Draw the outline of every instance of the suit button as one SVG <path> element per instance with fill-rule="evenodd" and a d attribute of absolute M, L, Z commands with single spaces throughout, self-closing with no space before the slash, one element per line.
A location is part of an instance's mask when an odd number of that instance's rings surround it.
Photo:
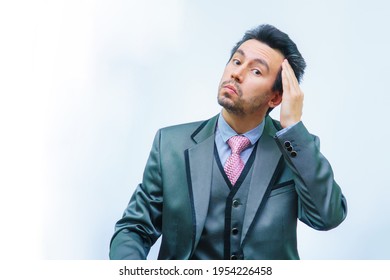
<path fill-rule="evenodd" d="M 231 231 L 231 232 L 233 235 L 237 235 L 239 231 L 237 228 L 233 228 Z"/>
<path fill-rule="evenodd" d="M 230 258 L 232 260 L 237 260 L 238 258 L 238 256 L 234 254 L 232 254 Z"/>
<path fill-rule="evenodd" d="M 237 199 L 233 201 L 232 206 L 235 208 L 239 207 L 240 203 L 241 202 Z"/>
<path fill-rule="evenodd" d="M 291 151 L 290 153 L 291 157 L 296 157 L 297 156 L 297 152 L 295 151 Z"/>
<path fill-rule="evenodd" d="M 291 142 L 289 141 L 285 141 L 284 144 L 285 147 L 287 148 L 291 146 Z"/>
<path fill-rule="evenodd" d="M 287 151 L 291 152 L 293 148 L 291 147 L 293 146 L 291 146 L 287 148 Z"/>

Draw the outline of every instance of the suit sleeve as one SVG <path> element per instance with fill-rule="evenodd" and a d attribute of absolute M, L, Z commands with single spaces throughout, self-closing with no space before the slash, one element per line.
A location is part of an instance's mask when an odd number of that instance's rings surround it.
<path fill-rule="evenodd" d="M 145 168 L 142 183 L 138 185 L 127 207 L 124 212 L 123 217 L 115 224 L 115 232 L 111 240 L 110 247 L 110 259 L 128 259 L 139 260 L 146 259 L 148 253 L 151 247 L 156 241 L 161 234 L 162 201 L 162 183 L 159 152 L 160 148 L 160 130 L 156 136 Z"/>
<path fill-rule="evenodd" d="M 318 230 L 328 230 L 337 226 L 345 219 L 347 212 L 347 203 L 338 184 L 336 183 L 331 166 L 327 159 L 321 154 L 319 146 L 319 138 L 309 133 L 303 123 L 300 122 L 282 133 L 274 136 L 286 161 L 293 173 L 296 189 L 298 196 L 298 218 L 311 227 Z"/>

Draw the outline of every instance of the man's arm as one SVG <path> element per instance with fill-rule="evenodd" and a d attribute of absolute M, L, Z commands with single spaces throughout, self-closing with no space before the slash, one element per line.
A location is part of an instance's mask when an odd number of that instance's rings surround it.
<path fill-rule="evenodd" d="M 329 162 L 320 152 L 320 147 L 319 138 L 310 134 L 301 121 L 286 131 L 276 136 L 275 138 L 289 167 L 293 172 L 296 190 L 298 194 L 298 218 L 309 226 L 318 230 L 328 230 L 337 226 L 345 219 L 347 212 L 347 204 L 339 186 L 334 179 L 333 171 Z"/>
<path fill-rule="evenodd" d="M 292 69 L 287 60 L 285 60 L 282 65 L 283 100 L 281 104 L 280 119 L 281 124 L 284 130 L 275 137 L 280 148 L 287 163 L 293 172 L 297 192 L 299 197 L 298 214 L 299 219 L 314 228 L 321 230 L 327 230 L 337 226 L 345 219 L 347 211 L 346 199 L 342 194 L 341 189 L 335 181 L 331 166 L 325 157 L 320 153 L 319 144 L 319 139 L 309 133 L 301 121 L 304 95 L 299 86 L 298 82 Z"/>
<path fill-rule="evenodd" d="M 151 152 L 145 168 L 142 184 L 138 185 L 121 219 L 116 223 L 115 232 L 111 240 L 110 247 L 110 259 L 146 259 L 148 253 L 151 247 L 156 241 L 161 234 L 162 200 L 162 181 L 161 176 L 159 147 L 160 143 L 160 132 L 158 132 L 155 138 Z"/>

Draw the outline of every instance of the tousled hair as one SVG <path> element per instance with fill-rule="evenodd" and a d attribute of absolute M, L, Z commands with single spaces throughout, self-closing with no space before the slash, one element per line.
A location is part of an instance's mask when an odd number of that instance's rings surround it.
<path fill-rule="evenodd" d="M 304 72 L 306 65 L 305 61 L 298 49 L 295 43 L 291 40 L 287 34 L 281 31 L 275 27 L 271 25 L 267 24 L 263 24 L 246 32 L 243 37 L 234 47 L 231 52 L 230 60 L 242 44 L 246 41 L 253 39 L 257 40 L 267 45 L 273 49 L 279 50 L 288 61 L 292 68 L 297 78 L 298 82 L 301 82 Z M 281 73 L 281 68 L 274 83 L 272 90 L 280 92 L 282 95 L 283 91 Z"/>

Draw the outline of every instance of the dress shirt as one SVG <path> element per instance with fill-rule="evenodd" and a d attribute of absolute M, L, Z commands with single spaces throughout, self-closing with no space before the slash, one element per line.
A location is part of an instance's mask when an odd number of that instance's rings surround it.
<path fill-rule="evenodd" d="M 219 157 L 221 162 L 223 166 L 231 153 L 231 149 L 227 142 L 229 138 L 239 134 L 233 130 L 225 120 L 221 112 L 219 116 L 216 129 L 215 142 Z M 263 120 L 258 126 L 251 130 L 243 134 L 240 134 L 250 139 L 251 145 L 241 153 L 241 157 L 244 163 L 246 163 L 253 150 L 255 144 L 260 138 L 263 132 L 265 124 Z M 279 136 L 286 132 L 291 128 L 297 124 L 295 124 L 277 132 L 276 135 Z"/>
<path fill-rule="evenodd" d="M 229 138 L 234 137 L 232 136 L 238 135 L 238 133 L 233 130 L 227 123 L 220 112 L 217 125 L 215 138 L 215 142 L 220 160 L 223 167 L 227 159 L 231 153 L 231 149 L 227 142 Z M 243 151 L 240 156 L 245 164 L 254 148 L 254 144 L 258 141 L 262 134 L 264 129 L 264 120 L 258 126 L 251 130 L 243 134 L 240 134 L 246 137 L 250 140 L 251 144 L 248 148 Z"/>

